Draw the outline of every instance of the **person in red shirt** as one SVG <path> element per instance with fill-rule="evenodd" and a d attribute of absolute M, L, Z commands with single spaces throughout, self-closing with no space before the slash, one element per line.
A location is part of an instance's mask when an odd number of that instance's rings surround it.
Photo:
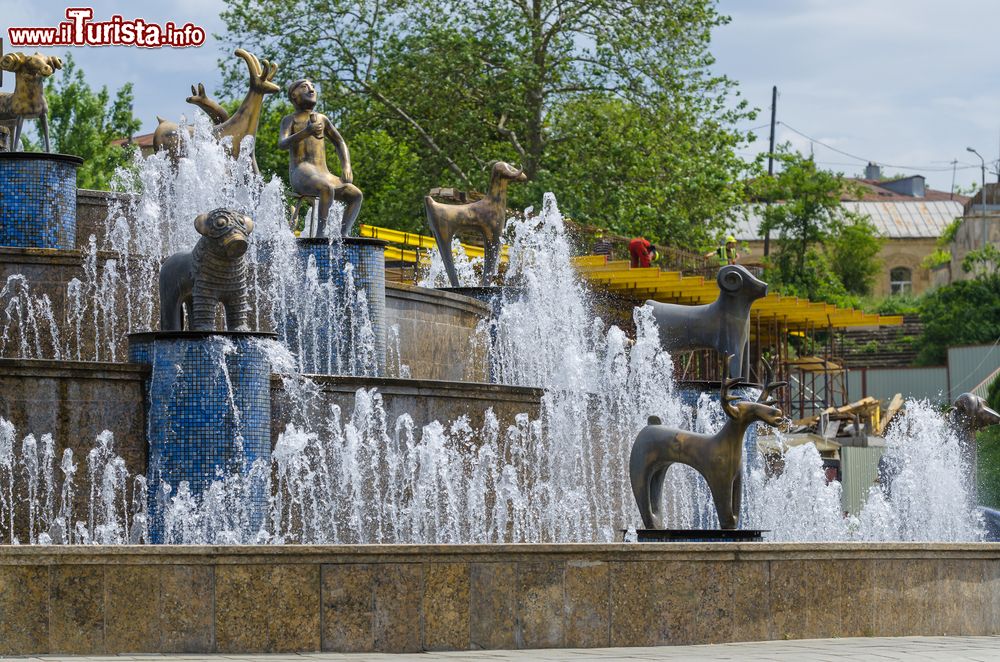
<path fill-rule="evenodd" d="M 656 260 L 656 249 L 649 241 L 642 237 L 638 237 L 629 242 L 629 250 L 632 268 L 641 267 L 650 267 L 652 262 Z"/>

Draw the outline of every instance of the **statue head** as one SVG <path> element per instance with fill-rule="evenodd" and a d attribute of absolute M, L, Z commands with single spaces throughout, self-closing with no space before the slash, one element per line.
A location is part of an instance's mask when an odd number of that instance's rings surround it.
<path fill-rule="evenodd" d="M 717 280 L 721 293 L 734 295 L 741 293 L 751 301 L 766 296 L 767 292 L 767 283 L 757 278 L 747 269 L 740 265 L 727 265 L 720 269 L 717 276 Z"/>
<path fill-rule="evenodd" d="M 307 79 L 298 79 L 287 86 L 287 94 L 290 101 L 297 109 L 304 110 L 310 110 L 316 106 L 317 100 L 317 92 L 313 83 Z"/>
<path fill-rule="evenodd" d="M 956 400 L 950 411 L 953 419 L 960 427 L 972 432 L 993 425 L 1000 424 L 1000 415 L 990 407 L 984 398 L 971 393 L 963 393 Z"/>
<path fill-rule="evenodd" d="M 45 56 L 37 52 L 32 57 L 19 52 L 5 54 L 0 61 L 0 69 L 13 72 L 20 76 L 31 78 L 44 78 L 52 75 L 56 69 L 61 69 L 63 64 L 60 58 L 53 56 Z"/>
<path fill-rule="evenodd" d="M 200 215 L 195 220 L 195 229 L 203 236 L 210 240 L 212 246 L 229 257 L 234 258 L 242 256 L 248 248 L 248 239 L 254 228 L 254 223 L 251 218 L 231 209 L 219 208 Z"/>

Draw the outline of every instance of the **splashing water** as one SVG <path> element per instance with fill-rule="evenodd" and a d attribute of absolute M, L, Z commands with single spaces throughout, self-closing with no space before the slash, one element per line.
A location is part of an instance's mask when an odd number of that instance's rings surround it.
<path fill-rule="evenodd" d="M 461 242 L 455 241 L 452 246 L 453 262 L 460 287 L 475 287 L 481 285 L 481 280 L 477 274 L 477 270 L 481 271 L 483 263 L 483 257 L 469 258 Z M 432 288 L 452 287 L 439 250 L 435 247 L 429 251 L 430 262 L 419 279 L 418 286 Z"/>
<path fill-rule="evenodd" d="M 108 432 L 102 433 L 86 458 L 86 486 L 70 449 L 56 462 L 51 436 L 17 438 L 15 427 L 0 418 L 0 538 L 8 542 L 121 544 L 148 540 L 148 495 L 153 487 L 169 543 L 317 543 L 610 541 L 639 521 L 628 482 L 628 457 L 635 435 L 652 413 L 669 425 L 711 432 L 723 424 L 718 405 L 703 397 L 694 409 L 682 405 L 673 388 L 671 357 L 660 349 L 656 325 L 648 308 L 635 309 L 636 340 L 596 317 L 571 263 L 571 246 L 553 195 L 545 195 L 540 211 L 511 221 L 507 288 L 501 289 L 495 315 L 478 327 L 475 342 L 487 352 L 491 373 L 498 382 L 544 388 L 539 418 L 521 414 L 504 430 L 491 410 L 477 430 L 465 418 L 434 422 L 418 430 L 407 414 L 390 421 L 378 390 L 358 390 L 352 412 L 323 406 L 318 386 L 300 371 L 318 343 L 350 342 L 358 350 L 355 361 L 325 366 L 330 372 L 372 374 L 374 341 L 363 293 L 353 287 L 349 268 L 346 291 L 317 275 L 315 264 L 298 258 L 280 184 L 252 174 L 247 148 L 235 164 L 211 137 L 207 122 L 198 122 L 178 167 L 157 154 L 118 174 L 118 187 L 137 193 L 110 210 L 103 244 L 92 237 L 83 253 L 82 277 L 69 281 L 61 315 L 21 277 L 13 276 L 0 291 L 3 348 L 16 346 L 20 356 L 123 361 L 126 333 L 155 328 L 158 265 L 171 253 L 190 249 L 199 238 L 191 223 L 196 215 L 224 205 L 254 216 L 256 227 L 249 251 L 253 326 L 280 331 L 281 341 L 262 344 L 291 404 L 291 422 L 278 437 L 270 465 L 257 461 L 243 472 L 218 478 L 197 499 L 188 484 L 147 486 L 143 476 L 129 476 Z M 826 482 L 818 452 L 808 446 L 787 451 L 782 475 L 769 478 L 760 467 L 747 472 L 743 526 L 768 529 L 775 540 L 971 540 L 981 535 L 978 521 L 971 514 L 954 432 L 927 406 L 911 402 L 905 426 L 890 435 L 887 455 L 898 469 L 887 492 L 873 490 L 858 518 L 842 516 L 839 484 Z M 692 469 L 678 465 L 668 472 L 665 510 L 669 527 L 717 526 L 705 481 Z M 272 496 L 262 524 L 251 526 L 250 494 L 264 488 Z M 473 264 L 458 254 L 462 284 L 476 285 Z M 437 258 L 425 283 L 439 283 L 443 271 Z M 330 322 L 340 330 L 336 337 L 319 333 Z M 397 344 L 393 370 L 404 375 Z M 292 334 L 281 322 L 296 319 Z"/>

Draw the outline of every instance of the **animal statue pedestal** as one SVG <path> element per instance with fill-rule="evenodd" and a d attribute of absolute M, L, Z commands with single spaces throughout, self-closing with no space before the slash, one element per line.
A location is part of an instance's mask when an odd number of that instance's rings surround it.
<path fill-rule="evenodd" d="M 526 289 L 516 286 L 505 285 L 501 286 L 461 287 L 448 287 L 434 288 L 442 291 L 469 297 L 477 300 L 489 306 L 490 312 L 489 334 L 491 350 L 498 340 L 498 330 L 496 320 L 500 315 L 505 303 L 517 301 L 523 297 Z M 488 378 L 490 383 L 500 383 L 500 375 L 495 374 L 495 367 L 490 361 Z"/>
<path fill-rule="evenodd" d="M 347 237 L 339 240 L 322 238 L 299 238 L 295 240 L 294 256 L 280 256 L 270 247 L 262 253 L 262 260 L 289 258 L 298 260 L 304 268 L 308 282 L 302 283 L 300 291 L 291 295 L 296 298 L 292 305 L 286 306 L 287 316 L 277 322 L 276 331 L 298 360 L 298 369 L 308 374 L 372 376 L 384 376 L 386 353 L 385 241 L 368 238 Z"/>
<path fill-rule="evenodd" d="M 218 513 L 243 540 L 249 540 L 262 527 L 268 509 L 271 447 L 271 421 L 270 364 L 262 340 L 274 338 L 276 334 L 249 332 L 199 332 L 179 331 L 129 334 L 129 361 L 150 367 L 145 385 L 148 455 L 147 475 L 150 543 L 161 544 L 172 542 L 169 523 L 165 519 L 165 506 L 171 498 L 182 497 L 185 490 L 196 502 L 203 500 L 215 480 L 242 481 L 240 504 L 225 503 L 225 512 Z"/>
<path fill-rule="evenodd" d="M 28 152 L 0 152 L 0 246 L 71 250 L 75 248 L 77 225 L 77 169 L 84 162 L 80 157 L 59 154 Z"/>
<path fill-rule="evenodd" d="M 747 529 L 636 529 L 633 542 L 693 542 L 697 543 L 712 542 L 758 542 L 763 540 L 764 531 Z M 623 541 L 628 542 L 630 535 L 629 530 L 622 530 Z"/>

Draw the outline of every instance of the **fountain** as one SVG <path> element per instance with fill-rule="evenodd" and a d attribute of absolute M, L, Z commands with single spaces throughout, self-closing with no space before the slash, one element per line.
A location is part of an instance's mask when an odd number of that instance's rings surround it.
<path fill-rule="evenodd" d="M 635 338 L 597 318 L 571 262 L 572 249 L 554 195 L 506 222 L 509 266 L 489 305 L 451 291 L 386 284 L 380 244 L 328 237 L 295 238 L 281 186 L 255 172 L 251 134 L 238 149 L 203 117 L 175 131 L 180 149 L 152 155 L 119 174 L 104 220 L 93 236 L 82 237 L 62 212 L 40 223 L 63 242 L 40 256 L 21 244 L 2 249 L 5 285 L 0 292 L 0 542 L 0 654 L 157 652 L 402 651 L 480 648 L 583 647 L 880 634 L 992 633 L 1000 624 L 1000 612 L 961 606 L 992 603 L 1000 553 L 982 539 L 982 522 L 970 505 L 959 431 L 927 404 L 909 402 L 907 418 L 889 434 L 887 455 L 898 468 L 888 489 L 873 488 L 860 515 L 844 517 L 837 484 L 826 482 L 815 447 L 788 449 L 780 476 L 739 450 L 742 434 L 729 434 L 729 483 L 742 482 L 742 505 L 733 494 L 721 524 L 767 531 L 765 543 L 618 543 L 620 532 L 642 523 L 628 478 L 630 454 L 636 435 L 651 436 L 653 447 L 681 434 L 711 438 L 743 409 L 768 409 L 767 392 L 737 401 L 677 387 L 654 305 L 634 309 Z M 720 525 L 709 484 L 696 469 L 679 463 L 657 469 L 663 484 L 659 526 L 709 530 Z M 239 228 L 247 247 L 233 282 L 199 282 L 198 246 Z M 226 305 L 226 331 L 202 303 L 217 296 Z M 344 211 L 332 200 L 327 225 L 344 228 Z"/>

